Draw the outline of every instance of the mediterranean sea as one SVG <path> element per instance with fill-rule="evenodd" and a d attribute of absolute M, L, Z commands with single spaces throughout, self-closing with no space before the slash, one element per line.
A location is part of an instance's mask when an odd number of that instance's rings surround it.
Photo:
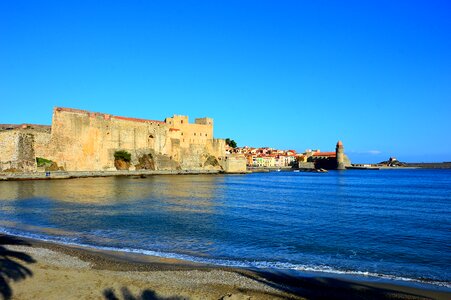
<path fill-rule="evenodd" d="M 242 175 L 161 175 L 144 178 L 119 177 L 34 181 L 16 181 L 0 182 L 0 232 L 25 237 L 96 248 L 153 255 L 228 266 L 357 275 L 378 278 L 430 283 L 451 288 L 451 170 L 398 169 L 374 171 L 351 170 L 322 173 L 273 172 Z"/>

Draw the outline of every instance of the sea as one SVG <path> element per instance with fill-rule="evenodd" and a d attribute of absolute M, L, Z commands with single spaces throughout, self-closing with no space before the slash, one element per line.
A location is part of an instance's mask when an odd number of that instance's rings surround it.
<path fill-rule="evenodd" d="M 291 172 L 286 171 L 240 175 L 158 175 L 145 177 L 113 177 L 58 180 L 16 181 L 0 182 L 0 232 L 25 237 L 72 245 L 80 245 L 100 249 L 143 254 L 227 266 L 320 274 L 344 274 L 375 279 L 422 283 L 451 289 L 451 170 L 413 169 L 391 170 L 352 170 L 323 173 Z"/>

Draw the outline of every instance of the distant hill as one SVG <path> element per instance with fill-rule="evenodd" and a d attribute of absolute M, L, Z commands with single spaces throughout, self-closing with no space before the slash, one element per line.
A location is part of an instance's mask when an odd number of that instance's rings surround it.
<path fill-rule="evenodd" d="M 412 167 L 421 168 L 440 169 L 451 169 L 451 162 L 429 163 L 408 163 L 399 161 L 395 158 L 390 156 L 389 160 L 380 162 L 378 165 L 393 167 Z"/>
<path fill-rule="evenodd" d="M 451 169 L 451 162 L 442 162 L 440 163 L 407 163 L 406 166 L 409 167 L 418 167 L 422 168 L 439 169 Z"/>

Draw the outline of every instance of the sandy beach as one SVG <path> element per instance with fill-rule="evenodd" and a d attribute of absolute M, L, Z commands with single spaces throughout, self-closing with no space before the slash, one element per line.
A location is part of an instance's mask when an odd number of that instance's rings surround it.
<path fill-rule="evenodd" d="M 400 285 L 354 281 L 331 277 L 296 277 L 280 273 L 255 271 L 236 268 L 226 268 L 148 256 L 96 250 L 0 235 L 0 298 L 9 299 L 445 299 L 449 297 L 449 293 Z"/>

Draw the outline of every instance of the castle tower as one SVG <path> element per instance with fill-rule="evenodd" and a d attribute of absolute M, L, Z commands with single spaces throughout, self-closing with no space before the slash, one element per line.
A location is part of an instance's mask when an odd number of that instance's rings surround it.
<path fill-rule="evenodd" d="M 343 145 L 341 141 L 338 141 L 336 147 L 336 151 L 337 169 L 340 170 L 345 170 L 344 155 L 344 149 Z"/>

